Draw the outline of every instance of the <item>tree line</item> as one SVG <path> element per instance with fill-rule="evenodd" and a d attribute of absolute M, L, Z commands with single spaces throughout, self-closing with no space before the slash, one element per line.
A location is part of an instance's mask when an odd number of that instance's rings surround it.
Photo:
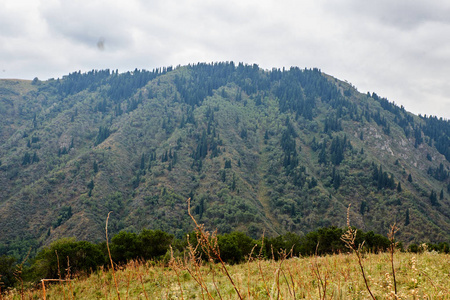
<path fill-rule="evenodd" d="M 0 269 L 2 289 L 13 286 L 18 283 L 17 270 L 21 270 L 21 279 L 30 282 L 37 282 L 43 278 L 63 278 L 91 273 L 101 267 L 107 267 L 109 262 L 108 250 L 106 242 L 98 243 L 93 243 L 85 241 L 77 241 L 73 238 L 65 238 L 56 241 L 40 250 L 35 256 L 25 263 L 18 263 L 14 257 L 5 255 L 0 256 Z M 216 236 L 220 256 L 225 263 L 236 264 L 246 261 L 250 255 L 266 259 L 279 259 L 285 255 L 298 257 L 303 256 L 334 254 L 348 251 L 341 238 L 346 229 L 335 227 L 325 227 L 304 235 L 288 233 L 274 237 L 265 237 L 255 240 L 243 233 L 237 231 Z M 192 232 L 181 239 L 175 239 L 173 235 L 159 230 L 144 229 L 139 234 L 131 232 L 122 231 L 114 236 L 109 244 L 111 257 L 116 264 L 122 265 L 131 260 L 149 260 L 163 263 L 167 263 L 172 251 L 175 256 L 181 256 L 188 251 L 189 246 L 196 247 L 199 243 L 196 232 Z M 364 243 L 364 250 L 373 252 L 386 251 L 390 245 L 389 239 L 372 231 L 366 232 L 358 230 L 355 243 L 360 244 Z M 446 253 L 450 252 L 449 243 L 441 243 L 437 244 L 427 244 L 427 249 Z M 413 244 L 407 250 L 414 252 L 420 251 L 423 247 Z M 208 258 L 205 253 L 200 253 L 206 262 Z M 196 248 L 202 251 L 202 247 Z"/>

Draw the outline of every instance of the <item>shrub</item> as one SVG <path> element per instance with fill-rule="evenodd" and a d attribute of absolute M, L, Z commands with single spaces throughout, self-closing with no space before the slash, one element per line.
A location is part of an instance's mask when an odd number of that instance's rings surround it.
<path fill-rule="evenodd" d="M 168 251 L 173 240 L 174 236 L 160 230 L 153 230 L 143 229 L 141 233 L 138 235 L 139 255 L 140 258 L 147 260 L 160 258 L 162 256 Z"/>
<path fill-rule="evenodd" d="M 0 285 L 2 289 L 13 286 L 15 284 L 16 280 L 14 273 L 16 265 L 16 260 L 14 257 L 5 255 L 1 255 L 0 258 Z"/>
<path fill-rule="evenodd" d="M 106 259 L 99 246 L 86 241 L 76 241 L 72 238 L 69 239 L 65 238 L 56 241 L 39 251 L 32 266 L 33 277 L 38 280 L 44 278 L 58 278 L 59 274 L 63 278 L 71 274 L 82 273 L 88 273 L 96 269 L 100 266 L 105 264 Z"/>
<path fill-rule="evenodd" d="M 243 261 L 251 252 L 256 243 L 253 239 L 241 232 L 233 232 L 226 234 L 218 236 L 218 245 L 220 250 L 220 254 L 223 261 L 229 263 L 238 263 Z"/>
<path fill-rule="evenodd" d="M 128 260 L 137 258 L 139 255 L 138 237 L 137 234 L 123 231 L 121 231 L 111 239 L 110 249 L 111 251 L 111 255 L 113 259 L 116 263 L 126 263 Z"/>

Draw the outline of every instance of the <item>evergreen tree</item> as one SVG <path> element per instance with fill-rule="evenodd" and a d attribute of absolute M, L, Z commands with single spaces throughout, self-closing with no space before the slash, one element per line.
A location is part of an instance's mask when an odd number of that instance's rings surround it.
<path fill-rule="evenodd" d="M 207 141 L 206 132 L 207 131 L 203 130 L 201 138 L 197 146 L 197 148 L 194 154 L 194 159 L 198 160 L 206 157 L 208 152 L 208 146 Z"/>
<path fill-rule="evenodd" d="M 144 152 L 143 154 L 142 152 L 140 164 L 140 169 L 143 170 L 145 169 L 145 160 L 146 160 Z"/>
<path fill-rule="evenodd" d="M 231 162 L 230 158 L 229 160 L 228 158 L 225 162 L 225 166 L 224 167 L 225 169 L 230 168 L 232 167 Z"/>
<path fill-rule="evenodd" d="M 340 187 L 341 183 L 341 177 L 339 171 L 337 170 L 333 167 L 332 176 L 332 183 L 335 190 L 336 188 L 336 190 Z"/>
<path fill-rule="evenodd" d="M 99 131 L 95 141 L 95 145 L 98 145 L 108 138 L 110 134 L 110 132 L 108 128 L 101 126 L 99 127 Z"/>
<path fill-rule="evenodd" d="M 220 173 L 222 182 L 225 182 L 226 180 L 226 171 L 225 170 L 221 170 Z"/>
<path fill-rule="evenodd" d="M 88 189 L 92 190 L 94 187 L 94 185 L 95 187 L 94 182 L 92 178 L 91 180 L 88 184 L 88 186 L 87 184 Z"/>
<path fill-rule="evenodd" d="M 363 200 L 361 203 L 360 208 L 360 214 L 364 216 L 364 215 L 367 210 L 367 205 L 366 201 Z"/>
<path fill-rule="evenodd" d="M 405 217 L 405 221 L 404 226 L 406 226 L 410 224 L 410 221 L 409 208 L 406 209 Z"/>
<path fill-rule="evenodd" d="M 31 162 L 34 163 L 36 163 L 40 161 L 39 157 L 38 157 L 36 152 L 34 152 L 33 155 Z"/>
<path fill-rule="evenodd" d="M 26 165 L 31 163 L 31 157 L 29 153 L 27 152 L 25 152 L 25 153 L 22 160 L 22 165 Z"/>
<path fill-rule="evenodd" d="M 398 193 L 402 192 L 402 189 L 401 184 L 399 181 L 397 187 L 397 192 L 400 192 Z"/>
<path fill-rule="evenodd" d="M 233 176 L 231 188 L 232 191 L 235 191 L 236 187 L 236 177 L 234 172 L 233 175 Z"/>
<path fill-rule="evenodd" d="M 430 194 L 430 198 L 429 196 L 430 201 L 433 206 L 437 206 L 438 205 L 437 196 L 436 192 L 433 189 Z"/>

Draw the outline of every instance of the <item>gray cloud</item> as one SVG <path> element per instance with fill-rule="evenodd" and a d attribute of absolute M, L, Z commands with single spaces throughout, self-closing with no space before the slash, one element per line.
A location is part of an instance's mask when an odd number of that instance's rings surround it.
<path fill-rule="evenodd" d="M 443 1 L 362 1 L 356 0 L 278 1 L 268 0 L 254 1 L 218 0 L 214 1 L 196 0 L 179 1 L 169 0 L 131 0 L 126 2 L 99 0 L 64 1 L 60 0 L 30 0 L 9 3 L 0 12 L 0 43 L 5 46 L 0 48 L 1 77 L 40 78 L 59 77 L 73 71 L 109 68 L 124 71 L 139 68 L 150 69 L 161 66 L 228 60 L 256 63 L 267 69 L 286 66 L 317 67 L 337 78 L 350 81 L 363 92 L 370 90 L 382 95 L 416 113 L 424 113 L 450 117 L 450 100 L 446 93 L 446 86 L 450 79 L 450 42 L 445 37 L 450 35 L 450 5 Z M 103 38 L 103 51 L 99 51 L 98 43 Z"/>
<path fill-rule="evenodd" d="M 56 39 L 69 39 L 72 43 L 83 44 L 92 48 L 101 36 L 108 40 L 110 44 L 123 46 L 131 43 L 130 30 L 130 25 L 132 25 L 133 9 L 127 6 L 121 7 L 112 5 L 102 1 L 60 1 L 45 3 L 41 6 L 40 12 L 47 25 L 49 32 Z M 132 0 L 129 5 L 132 7 Z"/>
<path fill-rule="evenodd" d="M 376 20 L 378 23 L 396 27 L 402 30 L 412 30 L 421 25 L 427 22 L 436 22 L 449 23 L 450 4 L 443 1 L 428 1 L 406 0 L 389 1 L 389 0 L 368 1 L 348 0 L 336 2 L 330 1 L 330 5 L 337 11 L 343 12 L 347 11 L 351 14 L 357 14 L 366 18 Z"/>

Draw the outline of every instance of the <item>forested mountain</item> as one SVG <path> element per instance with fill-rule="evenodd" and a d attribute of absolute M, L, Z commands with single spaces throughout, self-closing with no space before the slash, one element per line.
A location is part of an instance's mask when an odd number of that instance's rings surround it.
<path fill-rule="evenodd" d="M 253 237 L 272 236 L 290 231 L 301 234 L 325 226 L 345 226 L 346 210 L 351 203 L 351 221 L 356 227 L 385 234 L 390 223 L 397 222 L 401 228 L 397 236 L 406 243 L 414 241 L 448 241 L 450 237 L 450 122 L 437 117 L 416 116 L 375 93 L 360 93 L 352 85 L 329 76 L 316 69 L 262 70 L 258 66 L 226 62 L 120 73 L 108 70 L 72 73 L 60 79 L 43 81 L 0 80 L 0 253 L 12 254 L 37 248 L 59 238 L 72 236 L 92 241 L 104 240 L 105 217 L 112 210 L 109 226 L 111 234 L 124 230 L 138 232 L 144 228 L 160 229 L 180 237 L 194 227 L 186 209 L 190 197 L 192 210 L 199 222 L 222 233 L 239 230 Z"/>

